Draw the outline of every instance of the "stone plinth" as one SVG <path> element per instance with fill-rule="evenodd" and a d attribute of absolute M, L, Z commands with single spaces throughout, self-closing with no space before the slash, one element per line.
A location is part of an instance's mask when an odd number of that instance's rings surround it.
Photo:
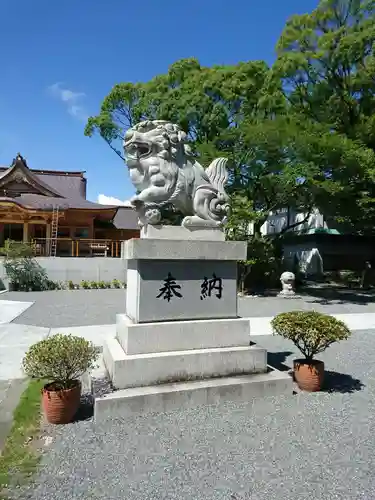
<path fill-rule="evenodd" d="M 137 415 L 144 415 L 148 412 L 167 412 L 182 408 L 186 409 L 204 405 L 214 405 L 228 401 L 242 403 L 246 403 L 258 398 L 284 395 L 287 396 L 292 394 L 292 379 L 287 373 L 274 370 L 265 373 L 225 377 L 192 381 L 172 383 L 120 390 L 97 399 L 95 403 L 95 422 L 101 422 L 116 419 L 126 420 Z"/>
<path fill-rule="evenodd" d="M 202 349 L 194 349 L 131 355 L 126 354 L 116 339 L 112 339 L 105 344 L 103 352 L 104 358 L 112 361 L 106 365 L 114 386 L 118 389 L 137 387 L 188 380 L 195 380 L 253 373 L 263 373 L 267 371 L 267 354 L 265 349 L 255 346 L 243 346 Z"/>
<path fill-rule="evenodd" d="M 246 242 L 224 242 L 222 230 L 216 228 L 212 230 L 213 241 L 209 241 L 210 229 L 192 230 L 184 228 L 157 228 L 148 226 L 143 232 L 141 239 L 127 241 L 123 250 L 128 261 L 126 314 L 117 315 L 117 337 L 108 340 L 103 347 L 103 357 L 114 387 L 119 390 L 114 396 L 101 398 L 96 401 L 96 420 L 110 417 L 111 404 L 117 419 L 122 411 L 124 416 L 147 409 L 151 411 L 167 410 L 179 405 L 190 406 L 224 399 L 248 400 L 268 392 L 272 394 L 292 392 L 292 379 L 287 375 L 268 370 L 266 349 L 250 344 L 250 325 L 248 319 L 237 318 L 237 261 L 246 258 Z"/>
<path fill-rule="evenodd" d="M 245 242 L 206 241 L 204 240 L 173 240 L 161 239 L 141 238 L 139 239 L 132 239 L 125 242 L 124 257 L 129 260 L 163 260 L 167 261 L 180 260 L 194 260 L 211 261 L 215 260 L 222 261 L 236 261 L 246 259 L 247 253 L 247 246 Z"/>
<path fill-rule="evenodd" d="M 135 323 L 171 320 L 217 318 L 237 318 L 237 265 L 235 261 L 203 260 L 142 260 L 128 260 L 127 283 L 127 314 Z"/>
<path fill-rule="evenodd" d="M 217 241 L 225 241 L 225 236 L 224 231 L 220 228 L 189 227 L 175 226 L 156 226 L 146 225 L 141 230 L 141 238 L 154 239 L 179 240 Z"/>
<path fill-rule="evenodd" d="M 220 319 L 158 322 L 154 323 L 134 323 L 126 314 L 118 314 L 116 323 L 117 329 L 117 339 L 125 353 L 129 355 L 195 349 L 204 349 L 226 347 L 249 346 L 249 320 L 241 318 L 237 319 Z"/>
<path fill-rule="evenodd" d="M 246 244 L 242 242 L 228 242 L 220 241 L 151 239 L 150 238 L 126 241 L 125 252 L 128 259 L 127 282 L 127 314 L 135 323 L 186 319 L 237 318 L 237 260 L 245 258 Z"/>

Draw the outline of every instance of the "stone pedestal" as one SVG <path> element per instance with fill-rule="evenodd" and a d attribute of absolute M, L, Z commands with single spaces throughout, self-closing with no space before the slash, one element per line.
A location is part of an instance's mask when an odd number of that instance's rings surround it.
<path fill-rule="evenodd" d="M 213 242 L 209 240 L 210 230 L 206 228 L 194 231 L 180 227 L 147 228 L 140 238 L 126 242 L 124 252 L 127 263 L 127 307 L 125 315 L 117 315 L 117 337 L 107 341 L 103 349 L 104 361 L 114 386 L 119 391 L 96 400 L 95 419 L 127 417 L 137 412 L 166 410 L 183 405 L 192 406 L 226 399 L 245 400 L 263 394 L 292 393 L 292 381 L 290 376 L 268 369 L 266 349 L 250 344 L 250 321 L 237 317 L 237 261 L 246 259 L 246 244 L 242 242 L 225 242 L 221 231 L 215 229 L 212 233 Z"/>

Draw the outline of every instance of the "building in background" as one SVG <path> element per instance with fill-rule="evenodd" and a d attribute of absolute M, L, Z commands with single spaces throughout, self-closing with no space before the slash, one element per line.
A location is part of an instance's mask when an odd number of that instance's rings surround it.
<path fill-rule="evenodd" d="M 36 255 L 42 256 L 73 257 L 103 256 L 112 257 L 121 257 L 121 241 L 140 236 L 136 214 L 130 207 L 97 204 L 86 199 L 87 181 L 83 172 L 50 171 L 30 169 L 22 156 L 18 154 L 10 167 L 0 167 L 0 247 L 8 239 L 33 243 Z"/>
<path fill-rule="evenodd" d="M 350 231 L 328 219 L 315 208 L 305 222 L 306 214 L 289 209 L 284 209 L 271 213 L 261 228 L 262 235 L 267 236 L 277 235 L 286 227 L 295 226 L 283 236 L 283 253 L 286 267 L 294 270 L 297 264 L 299 269 L 307 275 L 319 275 L 326 271 L 336 271 L 345 270 L 362 271 L 368 261 L 375 267 L 375 243 L 374 238 L 352 234 Z M 294 224 L 303 221 L 304 223 L 294 226 Z"/>

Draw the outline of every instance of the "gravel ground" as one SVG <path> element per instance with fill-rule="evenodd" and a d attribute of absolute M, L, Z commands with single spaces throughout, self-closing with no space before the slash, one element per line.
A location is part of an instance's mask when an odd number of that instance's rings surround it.
<path fill-rule="evenodd" d="M 0 300 L 13 300 L 35 302 L 30 308 L 13 321 L 14 323 L 55 328 L 60 327 L 95 325 L 114 324 L 117 313 L 125 313 L 126 291 L 122 289 L 118 290 L 86 290 L 42 292 L 9 292 L 0 295 Z M 275 297 L 251 297 L 239 298 L 238 307 L 239 315 L 245 317 L 254 317 L 271 316 L 285 311 L 297 309 L 314 309 L 326 313 L 375 313 L 375 299 L 374 295 L 348 293 L 331 291 L 328 298 L 321 297 L 323 292 L 327 296 L 327 291 L 316 290 L 314 296 L 306 296 L 302 299 L 287 299 Z"/>
<path fill-rule="evenodd" d="M 52 443 L 45 453 L 40 470 L 33 485 L 26 490 L 16 492 L 15 499 L 45 500 L 119 500 L 162 500 L 239 500 L 368 499 L 375 498 L 375 432 L 375 396 L 374 391 L 375 369 L 375 331 L 363 331 L 354 333 L 351 339 L 333 346 L 320 356 L 330 371 L 325 392 L 312 394 L 302 393 L 289 397 L 260 399 L 252 404 L 224 404 L 162 414 L 148 414 L 126 421 L 97 426 L 90 420 L 51 429 Z M 271 337 L 253 338 L 270 351 L 270 361 L 290 364 L 296 352 L 293 346 L 282 339 Z"/>

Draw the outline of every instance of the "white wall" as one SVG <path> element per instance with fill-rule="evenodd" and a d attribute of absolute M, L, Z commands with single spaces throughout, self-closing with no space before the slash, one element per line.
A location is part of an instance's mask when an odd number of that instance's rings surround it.
<path fill-rule="evenodd" d="M 56 281 L 67 281 L 72 280 L 75 284 L 79 284 L 81 280 L 96 281 L 109 281 L 116 279 L 125 282 L 126 276 L 127 261 L 125 259 L 117 258 L 94 257 L 90 258 L 78 257 L 79 258 L 63 257 L 37 257 L 36 261 L 47 271 L 49 279 Z M 5 272 L 1 258 L 0 263 L 0 279 L 6 283 Z"/>
<path fill-rule="evenodd" d="M 263 235 L 266 235 L 274 233 L 278 233 L 287 225 L 288 221 L 288 214 L 287 209 L 283 211 L 275 214 L 270 214 L 267 220 L 261 229 Z M 293 230 L 297 232 L 304 230 L 323 228 L 328 226 L 324 223 L 324 219 L 318 210 L 314 210 L 305 223 L 297 226 Z M 298 213 L 291 211 L 289 213 L 289 226 L 297 222 L 303 221 L 307 214 L 302 213 Z"/>
<path fill-rule="evenodd" d="M 300 244 L 297 243 L 284 245 L 283 250 L 284 260 L 288 268 L 292 269 L 293 267 L 295 255 L 298 259 L 300 271 L 309 275 L 323 274 L 324 269 L 323 260 L 319 251 L 314 245 L 314 243 L 305 242 Z"/>
<path fill-rule="evenodd" d="M 261 227 L 261 235 L 268 235 L 278 233 L 288 224 L 288 212 L 286 208 L 275 213 L 271 212 L 266 221 Z M 293 230 L 297 232 L 303 230 L 323 228 L 327 228 L 327 225 L 324 220 L 323 216 L 316 208 L 304 224 L 296 226 Z M 289 215 L 289 226 L 304 219 L 307 214 L 299 213 L 290 210 Z M 250 230 L 251 235 L 253 232 L 253 224 Z"/>

